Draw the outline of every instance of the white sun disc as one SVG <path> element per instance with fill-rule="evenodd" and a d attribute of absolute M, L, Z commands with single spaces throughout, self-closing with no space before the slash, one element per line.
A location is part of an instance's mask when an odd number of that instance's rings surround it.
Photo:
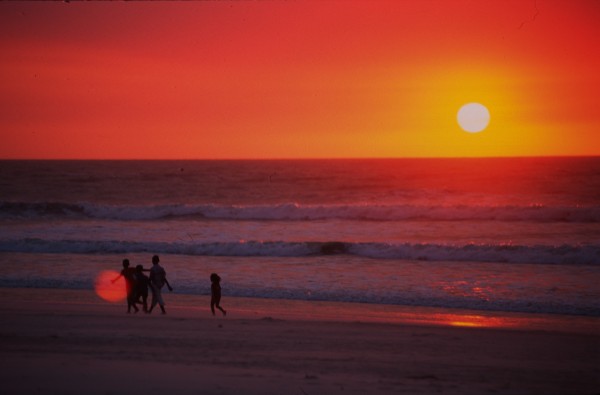
<path fill-rule="evenodd" d="M 458 123 L 462 129 L 468 132 L 473 133 L 481 132 L 488 126 L 490 119 L 490 114 L 487 108 L 482 104 L 472 102 L 474 103 L 468 103 L 462 106 L 459 110 L 457 116 Z"/>

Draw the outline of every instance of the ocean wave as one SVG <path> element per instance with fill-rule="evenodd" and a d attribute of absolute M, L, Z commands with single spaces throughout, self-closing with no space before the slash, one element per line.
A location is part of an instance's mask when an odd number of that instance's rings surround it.
<path fill-rule="evenodd" d="M 562 245 L 558 246 L 536 245 L 531 246 L 507 244 L 477 244 L 473 243 L 458 245 L 427 243 L 358 243 L 333 241 L 325 242 L 242 241 L 236 242 L 177 243 L 153 242 L 64 240 L 59 241 L 32 238 L 19 240 L 7 240 L 0 242 L 0 252 L 59 253 L 91 254 L 130 253 L 150 252 L 150 253 L 205 256 L 274 257 L 297 257 L 340 254 L 345 254 L 368 258 L 405 260 L 483 262 L 524 263 L 579 265 L 600 265 L 600 245 Z"/>
<path fill-rule="evenodd" d="M 85 218 L 113 220 L 155 220 L 175 218 L 182 219 L 247 220 L 265 221 L 284 220 L 300 221 L 305 220 L 356 220 L 379 221 L 426 220 L 453 221 L 482 220 L 493 221 L 565 222 L 600 223 L 600 207 L 531 205 L 525 206 L 478 206 L 458 205 L 450 206 L 428 205 L 383 205 L 371 204 L 349 205 L 301 205 L 292 203 L 288 204 L 262 205 L 216 205 L 212 204 L 196 205 L 175 204 L 146 206 L 106 205 L 87 203 L 76 204 L 55 202 L 28 203 L 22 202 L 1 202 L 0 207 L 0 218 L 29 218 L 50 217 Z"/>

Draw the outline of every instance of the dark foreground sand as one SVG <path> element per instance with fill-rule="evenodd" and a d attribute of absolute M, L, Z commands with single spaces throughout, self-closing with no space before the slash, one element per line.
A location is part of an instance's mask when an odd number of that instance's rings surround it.
<path fill-rule="evenodd" d="M 223 305 L 230 310 L 226 318 L 209 316 L 206 297 L 166 294 L 168 315 L 126 315 L 124 304 L 111 304 L 101 301 L 90 291 L 4 289 L 0 289 L 0 391 L 4 394 L 367 394 L 401 393 L 406 394 L 600 394 L 600 337 L 598 319 L 562 320 L 564 325 L 552 325 L 552 319 L 538 320 L 524 316 L 498 317 L 423 309 L 377 308 L 361 305 L 223 298 Z"/>

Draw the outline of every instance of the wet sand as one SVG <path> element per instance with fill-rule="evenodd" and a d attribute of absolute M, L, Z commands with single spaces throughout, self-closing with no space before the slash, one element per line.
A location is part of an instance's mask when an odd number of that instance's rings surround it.
<path fill-rule="evenodd" d="M 596 394 L 600 393 L 600 319 L 466 312 L 435 309 L 332 303 L 281 301 L 224 297 L 222 305 L 229 311 L 227 317 L 212 317 L 208 309 L 208 297 L 166 294 L 168 315 L 125 314 L 125 303 L 113 304 L 102 301 L 91 291 L 0 288 L 0 377 L 4 394 L 159 394 L 382 394 L 395 393 L 418 394 Z"/>

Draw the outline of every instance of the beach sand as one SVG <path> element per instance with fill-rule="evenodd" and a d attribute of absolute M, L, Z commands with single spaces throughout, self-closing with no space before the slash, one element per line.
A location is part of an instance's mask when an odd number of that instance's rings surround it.
<path fill-rule="evenodd" d="M 223 297 L 222 306 L 228 310 L 228 317 L 212 317 L 208 308 L 208 296 L 165 294 L 168 315 L 125 314 L 125 302 L 114 304 L 102 301 L 92 291 L 0 288 L 0 380 L 5 394 L 309 394 L 382 394 L 395 393 L 418 394 L 600 394 L 600 345 L 599 320 L 595 318 L 512 315 L 355 304 L 265 300 Z"/>

